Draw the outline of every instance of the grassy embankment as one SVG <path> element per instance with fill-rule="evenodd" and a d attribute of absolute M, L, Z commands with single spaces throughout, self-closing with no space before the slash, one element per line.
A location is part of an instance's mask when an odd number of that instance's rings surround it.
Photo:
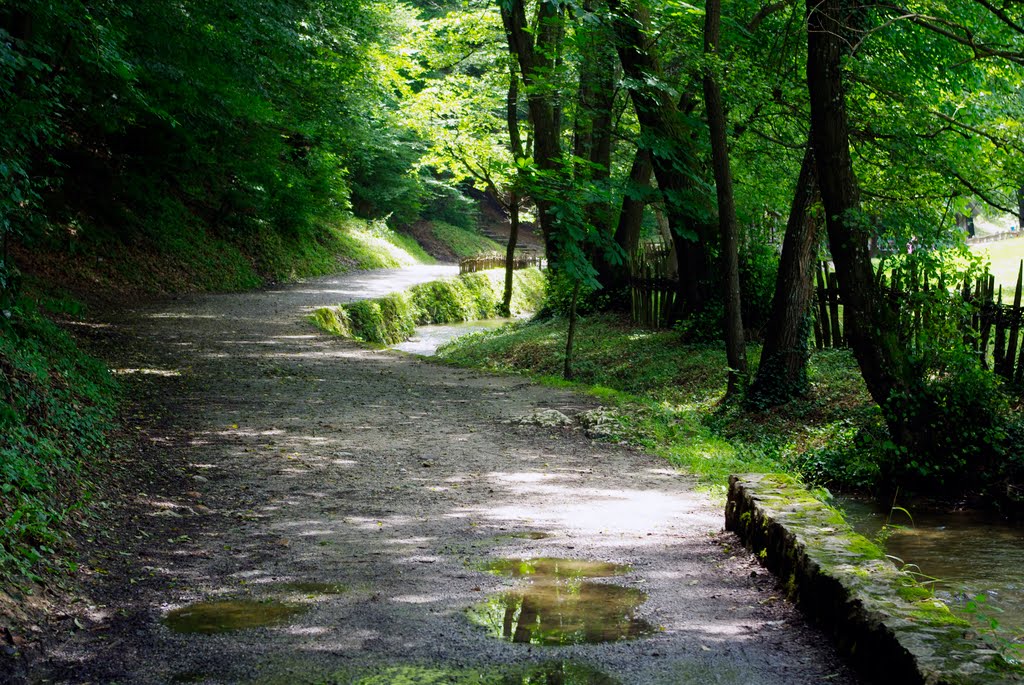
<path fill-rule="evenodd" d="M 472 257 L 476 255 L 494 252 L 504 253 L 504 246 L 481 234 L 463 229 L 454 225 L 439 221 L 433 221 L 431 230 L 433 237 L 438 241 L 447 246 L 450 251 L 459 258 Z"/>
<path fill-rule="evenodd" d="M 204 290 L 209 291 L 237 290 L 257 287 L 267 282 L 278 282 L 354 269 L 391 268 L 434 261 L 413 238 L 392 230 L 384 223 L 345 218 L 330 226 L 322 226 L 315 235 L 290 240 L 270 231 L 246 240 L 230 241 L 186 224 L 170 224 L 166 230 L 148 237 L 145 242 L 123 242 L 92 239 L 87 242 L 68 242 L 18 251 L 18 262 L 42 281 L 54 283 L 71 290 L 100 296 L 123 292 L 152 293 Z"/>
<path fill-rule="evenodd" d="M 112 438 L 118 426 L 119 386 L 100 361 L 83 353 L 72 338 L 57 322 L 78 322 L 84 315 L 84 307 L 71 297 L 49 295 L 59 286 L 82 288 L 87 296 L 109 296 L 114 293 L 242 289 L 275 280 L 333 272 L 346 268 L 384 268 L 433 261 L 414 240 L 390 230 L 383 224 L 349 219 L 323 233 L 316 242 L 303 244 L 270 240 L 252 252 L 202 233 L 174 237 L 165 235 L 149 246 L 92 244 L 72 254 L 18 251 L 36 275 L 30 278 L 17 301 L 0 313 L 0 590 L 14 582 L 47 580 L 76 569 L 74 557 L 64 544 L 72 528 L 89 526 L 89 512 L 102 504 L 99 499 L 118 455 Z"/>
<path fill-rule="evenodd" d="M 415 286 L 406 291 L 381 298 L 317 309 L 311 318 L 318 327 L 333 334 L 375 344 L 390 345 L 409 339 L 417 325 L 455 323 L 497 317 L 504 285 L 504 270 L 491 270 L 461 275 L 456 278 L 431 282 Z M 513 296 L 510 307 L 512 316 L 537 310 L 544 298 L 544 277 L 537 269 L 527 269 L 514 272 Z"/>
<path fill-rule="evenodd" d="M 80 309 L 70 301 L 23 297 L 4 315 L 0 325 L 0 524 L 0 580 L 18 576 L 38 581 L 43 573 L 75 569 L 74 561 L 60 553 L 61 536 L 69 518 L 89 501 L 100 463 L 109 456 L 111 431 L 115 428 L 115 411 L 118 401 L 117 386 L 103 365 L 80 351 L 71 337 L 48 318 L 57 314 L 79 315 Z"/>
<path fill-rule="evenodd" d="M 847 351 L 824 351 L 813 354 L 809 371 L 814 390 L 809 397 L 770 411 L 751 411 L 721 402 L 726 384 L 726 358 L 719 345 L 683 345 L 676 331 L 640 331 L 613 315 L 600 315 L 581 319 L 576 340 L 575 385 L 582 386 L 611 405 L 618 428 L 611 438 L 637 444 L 693 474 L 719 494 L 724 491 L 729 473 L 741 472 L 791 471 L 812 475 L 842 468 L 845 483 L 870 482 L 872 465 L 856 459 L 855 439 L 877 421 L 853 357 Z M 565 320 L 557 319 L 517 324 L 505 329 L 463 337 L 439 349 L 438 357 L 452 364 L 497 371 L 535 374 L 559 386 L 566 332 Z M 749 354 L 751 365 L 756 365 L 761 349 L 752 345 Z"/>

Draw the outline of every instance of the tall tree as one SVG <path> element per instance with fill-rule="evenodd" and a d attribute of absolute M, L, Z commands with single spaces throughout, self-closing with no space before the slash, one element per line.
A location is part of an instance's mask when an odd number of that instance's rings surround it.
<path fill-rule="evenodd" d="M 858 188 L 850 152 L 850 138 L 843 79 L 844 36 L 850 34 L 851 8 L 845 0 L 807 0 L 808 38 L 807 78 L 811 109 L 811 136 L 832 256 L 849 325 L 848 337 L 872 398 L 884 409 L 894 392 L 906 393 L 910 370 L 907 357 L 896 334 L 898 326 L 897 314 L 877 290 L 869 251 L 870 225 L 861 210 Z M 914 440 L 906 432 L 910 427 L 891 420 L 897 440 L 905 444 Z"/>
<path fill-rule="evenodd" d="M 695 181 L 698 170 L 692 132 L 670 88 L 665 87 L 665 81 L 655 42 L 648 37 L 650 22 L 649 10 L 643 2 L 622 3 L 618 0 L 609 0 L 617 39 L 616 47 L 625 74 L 630 81 L 630 94 L 641 129 L 641 145 L 650 149 L 652 168 L 665 204 L 680 264 L 680 295 L 685 307 L 691 311 L 701 310 L 707 299 L 707 283 L 708 267 L 705 245 L 706 233 L 695 209 Z M 683 95 L 684 102 L 693 102 L 687 93 Z"/>
<path fill-rule="evenodd" d="M 728 147 L 726 117 L 721 90 L 714 72 L 719 49 L 721 14 L 721 0 L 707 0 L 705 7 L 704 50 L 707 60 L 703 81 L 704 98 L 711 138 L 712 163 L 716 187 L 723 268 L 723 291 L 725 295 L 725 320 L 724 327 L 727 356 L 729 367 L 727 396 L 737 395 L 744 387 L 748 373 L 743 326 L 739 275 L 738 230 Z"/>
<path fill-rule="evenodd" d="M 787 221 L 769 321 L 755 381 L 750 389 L 749 398 L 755 405 L 766 406 L 784 403 L 790 399 L 806 392 L 809 325 L 809 305 L 813 289 L 812 274 L 819 245 L 818 222 L 811 217 L 810 209 L 817 190 L 815 162 L 812 148 L 808 145 L 801 167 Z"/>
<path fill-rule="evenodd" d="M 499 6 L 510 52 L 518 63 L 525 88 L 533 135 L 533 153 L 537 169 L 542 173 L 557 175 L 561 169 L 561 128 L 557 86 L 552 77 L 564 31 L 563 3 L 552 0 L 539 0 L 536 25 L 532 27 L 527 22 L 525 0 L 499 0 Z M 538 192 L 535 199 L 549 260 L 557 260 L 554 236 L 556 218 L 553 212 L 554 199 Z"/>

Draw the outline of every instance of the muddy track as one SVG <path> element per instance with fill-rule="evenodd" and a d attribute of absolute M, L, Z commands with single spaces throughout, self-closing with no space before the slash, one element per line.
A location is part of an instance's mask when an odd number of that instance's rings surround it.
<path fill-rule="evenodd" d="M 357 682 L 365 673 L 377 673 L 375 682 L 455 682 L 443 679 L 400 680 L 394 667 L 489 673 L 549 662 L 581 664 L 572 683 L 855 683 L 824 638 L 783 601 L 778 586 L 723 533 L 721 510 L 664 462 L 626 448 L 590 440 L 578 430 L 506 424 L 539 408 L 553 408 L 571 416 L 593 407 L 593 399 L 515 379 L 456 370 L 394 352 L 371 350 L 317 333 L 303 316 L 311 307 L 368 296 L 448 272 L 437 268 L 355 275 L 252 293 L 181 298 L 110 313 L 107 353 L 114 368 L 148 388 L 138 412 L 146 457 L 169 476 L 132 497 L 133 518 L 115 533 L 124 544 L 91 559 L 93 604 L 84 611 L 85 625 L 50 651 L 50 662 L 36 664 L 36 676 L 59 682 Z M 598 580 L 647 593 L 634 618 L 653 627 L 653 634 L 634 640 L 552 647 L 504 642 L 468 620 L 467 608 L 525 581 L 478 571 L 481 563 L 497 558 L 559 557 L 629 564 L 626 574 Z M 163 621 L 168 612 L 197 601 L 223 599 L 282 600 L 304 610 L 265 627 L 214 634 L 175 633 Z M 511 534 L 545 532 L 540 540 Z"/>

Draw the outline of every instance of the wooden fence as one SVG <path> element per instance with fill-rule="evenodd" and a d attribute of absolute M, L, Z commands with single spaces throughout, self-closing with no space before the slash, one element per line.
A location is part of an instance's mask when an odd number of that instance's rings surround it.
<path fill-rule="evenodd" d="M 506 256 L 502 253 L 491 253 L 462 259 L 459 263 L 461 274 L 494 269 L 506 269 Z M 541 269 L 546 268 L 546 261 L 540 254 L 527 252 L 521 253 L 516 252 L 513 262 L 513 269 L 522 269 L 534 267 Z"/>
<path fill-rule="evenodd" d="M 931 278 L 926 274 L 920 274 L 912 267 L 906 270 L 888 271 L 883 262 L 876 277 L 878 286 L 898 312 L 897 330 L 902 344 L 915 349 L 926 342 L 921 337 L 922 332 L 941 324 L 972 346 L 985 368 L 990 369 L 1008 381 L 1018 384 L 1024 383 L 1024 308 L 1021 303 L 1024 292 L 1024 261 L 1022 259 L 1015 288 L 1008 293 L 996 285 L 994 276 L 986 274 L 972 282 L 967 281 L 955 287 L 941 275 Z M 837 285 L 836 276 L 827 263 L 821 263 L 815 275 L 816 285 L 814 335 L 817 348 L 840 348 L 848 345 L 846 316 Z M 962 303 L 962 307 L 938 306 L 936 298 L 950 298 L 949 304 Z"/>
<path fill-rule="evenodd" d="M 675 321 L 678 292 L 678 280 L 669 277 L 672 267 L 670 260 L 671 249 L 667 244 L 659 242 L 648 242 L 641 245 L 630 261 L 630 284 L 632 299 L 632 320 L 641 326 L 649 328 L 666 328 L 671 326 Z"/>
<path fill-rule="evenodd" d="M 1019 229 L 1015 231 L 1005 231 L 988 235 L 983 237 L 973 237 L 965 239 L 968 245 L 974 245 L 985 244 L 1007 240 L 1020 239 L 1024 238 L 1024 230 Z"/>

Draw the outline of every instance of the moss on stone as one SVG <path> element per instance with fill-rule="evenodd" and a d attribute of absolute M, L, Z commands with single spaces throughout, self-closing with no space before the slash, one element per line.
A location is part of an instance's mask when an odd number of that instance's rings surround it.
<path fill-rule="evenodd" d="M 997 671 L 995 652 L 978 637 L 968 634 L 969 623 L 953 614 L 945 604 L 934 598 L 929 588 L 888 562 L 879 546 L 852 531 L 839 512 L 814 498 L 790 477 L 779 474 L 732 476 L 726 514 L 727 528 L 738 533 L 750 549 L 768 551 L 763 563 L 784 579 L 787 595 L 794 597 L 836 636 L 841 648 L 849 654 L 871 652 L 874 658 L 857 662 L 870 676 L 885 682 L 928 682 L 940 685 L 1024 682 L 1024 671 L 1004 661 Z"/>
<path fill-rule="evenodd" d="M 463 274 L 457 278 L 434 281 L 414 286 L 407 291 L 372 300 L 367 300 L 316 310 L 312 317 L 313 324 L 330 333 L 371 343 L 389 345 L 408 340 L 417 325 L 457 323 L 497 316 L 503 290 L 503 270 Z M 511 314 L 516 315 L 536 310 L 542 301 L 544 290 L 544 275 L 535 268 L 515 271 Z"/>

